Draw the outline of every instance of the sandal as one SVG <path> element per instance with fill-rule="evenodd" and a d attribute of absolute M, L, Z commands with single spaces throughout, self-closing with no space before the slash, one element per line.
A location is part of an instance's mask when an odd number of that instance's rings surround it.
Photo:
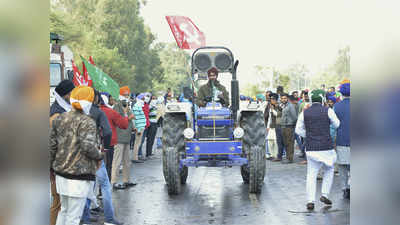
<path fill-rule="evenodd" d="M 119 184 L 114 184 L 113 187 L 115 189 L 126 189 L 126 185 L 125 184 L 117 183 Z"/>
<path fill-rule="evenodd" d="M 127 187 L 131 187 L 137 185 L 137 183 L 132 182 L 128 182 L 123 184 Z"/>

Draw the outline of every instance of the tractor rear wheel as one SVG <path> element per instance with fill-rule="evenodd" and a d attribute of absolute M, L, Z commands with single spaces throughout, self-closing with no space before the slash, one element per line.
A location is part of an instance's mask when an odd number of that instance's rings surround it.
<path fill-rule="evenodd" d="M 184 139 L 183 132 L 186 127 L 186 118 L 184 114 L 166 114 L 164 118 L 163 125 L 163 158 L 163 174 L 168 187 L 168 194 L 179 194 L 181 189 L 181 184 L 186 183 L 186 179 L 188 174 L 187 166 L 180 169 L 180 163 L 181 155 L 184 151 Z"/>
<path fill-rule="evenodd" d="M 265 149 L 265 144 L 266 130 L 264 122 L 264 118 L 262 112 L 244 112 L 241 118 L 241 125 L 244 130 L 243 143 L 243 147 L 244 153 L 248 160 L 248 165 L 241 166 L 241 172 L 244 183 L 249 183 L 249 193 L 261 193 L 263 183 L 265 175 L 266 166 Z"/>

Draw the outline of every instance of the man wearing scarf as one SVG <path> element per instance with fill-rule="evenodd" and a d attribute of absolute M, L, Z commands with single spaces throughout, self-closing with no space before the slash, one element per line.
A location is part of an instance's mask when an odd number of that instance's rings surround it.
<path fill-rule="evenodd" d="M 350 101 L 350 81 L 348 80 L 341 81 L 340 92 L 343 96 L 343 100 L 335 104 L 334 110 L 338 117 L 340 121 L 340 125 L 337 131 L 336 143 L 337 147 L 336 148 L 337 152 L 339 169 L 339 173 L 341 180 L 343 191 L 343 195 L 345 199 L 350 199 L 350 187 L 349 183 L 350 163 Z"/>
<path fill-rule="evenodd" d="M 306 187 L 307 191 L 307 200 L 308 202 L 306 206 L 308 210 L 313 210 L 315 202 L 317 173 L 321 167 L 323 167 L 324 173 L 320 201 L 328 205 L 332 204 L 328 197 L 331 189 L 334 173 L 334 164 L 336 161 L 336 155 L 330 134 L 330 124 L 335 128 L 339 127 L 340 122 L 332 109 L 324 106 L 323 104 L 325 93 L 323 90 L 314 90 L 311 93 L 312 106 L 308 107 L 299 115 L 295 131 L 299 135 L 306 139 L 307 172 L 307 183 Z"/>
<path fill-rule="evenodd" d="M 57 86 L 54 93 L 55 97 L 55 102 L 51 105 L 50 110 L 50 128 L 53 120 L 59 115 L 65 112 L 71 111 L 72 107 L 69 102 L 70 94 L 73 89 L 74 89 L 74 85 L 71 81 L 67 80 L 62 80 Z M 55 225 L 57 220 L 57 216 L 61 208 L 60 197 L 57 193 L 56 188 L 55 177 L 53 171 L 50 172 L 51 187 L 52 201 L 50 209 L 50 225 Z"/>
<path fill-rule="evenodd" d="M 54 93 L 55 97 L 55 102 L 51 105 L 50 110 L 50 123 L 57 116 L 62 113 L 71 111 L 72 108 L 69 100 L 71 91 L 75 88 L 74 83 L 68 80 L 62 80 L 55 89 Z"/>
<path fill-rule="evenodd" d="M 61 210 L 57 218 L 56 225 L 78 225 L 88 196 L 93 187 L 94 182 L 96 178 L 96 171 L 103 159 L 103 155 L 97 147 L 96 125 L 93 119 L 89 117 L 90 111 L 94 98 L 94 92 L 93 88 L 85 86 L 80 86 L 73 89 L 71 93 L 70 100 L 72 107 L 71 111 L 61 114 L 53 120 L 50 132 L 49 144 L 50 160 L 50 168 L 55 172 L 56 186 L 57 193 L 60 195 L 61 205 Z"/>

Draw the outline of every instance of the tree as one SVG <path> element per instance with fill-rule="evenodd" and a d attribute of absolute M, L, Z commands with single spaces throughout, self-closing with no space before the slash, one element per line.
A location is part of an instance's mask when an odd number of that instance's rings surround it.
<path fill-rule="evenodd" d="M 50 30 L 59 33 L 64 34 L 66 41 L 65 43 L 69 45 L 76 56 L 81 55 L 85 57 L 92 56 L 95 58 L 96 65 L 108 74 L 121 85 L 128 85 L 136 92 L 140 92 L 149 91 L 153 85 L 153 81 L 161 81 L 164 73 L 164 69 L 161 65 L 158 50 L 152 46 L 155 39 L 149 28 L 145 26 L 142 18 L 139 13 L 141 4 L 146 4 L 147 1 L 131 0 L 60 0 L 51 2 Z M 80 62 L 79 57 L 74 57 L 78 66 Z"/>
<path fill-rule="evenodd" d="M 336 59 L 334 63 L 331 65 L 325 68 L 324 70 L 313 76 L 312 81 L 311 87 L 314 88 L 320 88 L 321 85 L 324 84 L 328 87 L 332 86 L 335 87 L 345 78 L 350 78 L 350 48 L 351 47 L 347 46 L 343 48 L 338 50 L 338 54 Z"/>
<path fill-rule="evenodd" d="M 290 79 L 289 75 L 278 72 L 279 76 L 278 74 L 278 81 L 277 86 L 283 86 L 285 92 L 288 92 L 290 89 L 289 88 L 291 77 Z"/>
<path fill-rule="evenodd" d="M 167 90 L 167 88 L 171 88 L 174 93 L 181 93 L 184 86 L 190 86 L 191 81 L 190 74 L 190 67 L 189 65 L 190 55 L 183 50 L 177 47 L 176 43 L 159 43 L 154 47 L 159 53 L 159 55 L 164 72 L 162 79 L 158 79 L 154 80 L 153 91 L 160 90 Z"/>
<path fill-rule="evenodd" d="M 301 90 L 305 89 L 306 84 L 305 80 L 306 76 L 309 72 L 308 68 L 303 64 L 296 63 L 289 66 L 285 73 L 290 77 L 290 81 L 288 87 L 288 89 L 284 89 L 288 92 L 290 90 Z"/>

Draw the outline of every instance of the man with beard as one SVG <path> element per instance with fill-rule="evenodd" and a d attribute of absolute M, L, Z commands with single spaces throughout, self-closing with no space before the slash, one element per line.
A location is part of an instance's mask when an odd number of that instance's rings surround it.
<path fill-rule="evenodd" d="M 219 83 L 217 79 L 218 75 L 218 70 L 214 67 L 209 70 L 208 71 L 208 79 L 209 79 L 208 83 L 200 87 L 199 91 L 198 92 L 197 105 L 200 107 L 205 107 L 207 103 L 208 102 L 217 101 L 221 103 L 222 106 L 227 107 L 229 106 L 229 94 L 225 87 Z"/>

